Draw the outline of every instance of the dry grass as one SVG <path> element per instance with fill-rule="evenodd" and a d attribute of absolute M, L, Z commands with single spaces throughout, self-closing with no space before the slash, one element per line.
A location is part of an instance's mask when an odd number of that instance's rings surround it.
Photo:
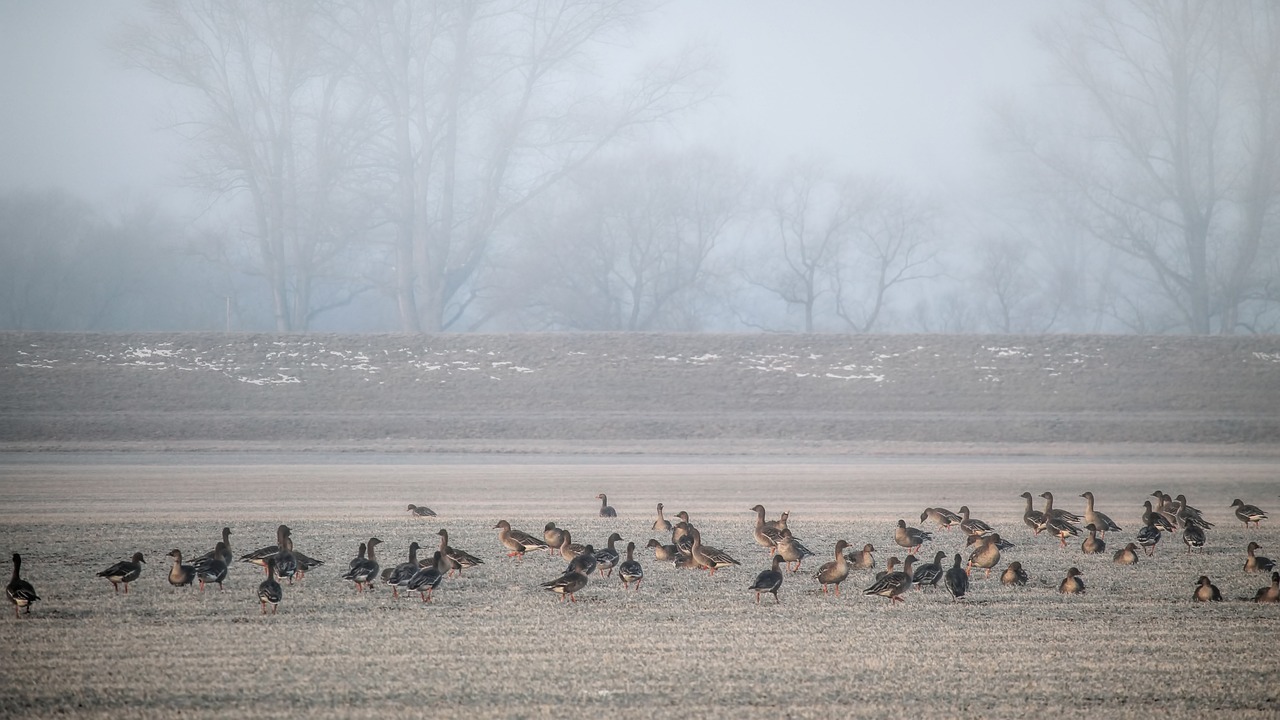
<path fill-rule="evenodd" d="M 1247 534 L 1226 508 L 1233 496 L 1275 506 L 1277 467 L 1275 459 L 859 458 L 820 460 L 575 459 L 558 462 L 506 458 L 194 456 L 10 456 L 0 458 L 0 548 L 24 553 L 24 574 L 43 597 L 30 618 L 0 620 L 0 715 L 244 717 L 248 714 L 321 717 L 504 716 L 743 717 L 771 711 L 799 717 L 914 715 L 1023 716 L 1045 709 L 1103 710 L 1108 717 L 1194 716 L 1275 717 L 1280 710 L 1279 608 L 1238 601 L 1266 582 L 1241 572 L 1246 540 L 1257 539 L 1272 557 L 1280 555 L 1280 534 L 1271 523 Z M 822 596 L 810 575 L 840 537 L 893 552 L 893 523 L 934 505 L 967 505 L 1019 544 L 1005 558 L 1021 560 L 1033 576 L 1029 587 L 1012 589 L 979 579 L 963 605 L 938 592 L 914 593 L 902 608 L 859 594 L 870 578 L 855 573 L 840 598 Z M 500 517 L 532 532 L 551 519 L 575 531 L 575 539 L 598 543 L 613 529 L 643 546 L 657 501 L 689 511 L 709 542 L 731 551 L 744 565 L 712 576 L 669 568 L 643 556 L 647 578 L 638 593 L 623 593 L 619 581 L 593 579 L 575 604 L 563 604 L 536 586 L 562 568 L 560 560 L 502 558 L 492 525 Z M 1188 557 L 1176 537 L 1166 537 L 1155 557 L 1129 569 L 1031 535 L 1020 523 L 1021 490 L 1054 490 L 1059 504 L 1079 511 L 1086 488 L 1126 530 L 1106 538 L 1116 548 L 1135 532 L 1143 498 L 1155 488 L 1186 494 L 1218 524 L 1204 552 Z M 298 549 L 330 562 L 287 591 L 278 617 L 260 617 L 254 591 L 260 576 L 248 564 L 234 567 L 225 593 L 174 592 L 164 580 L 167 550 L 204 551 L 228 523 L 236 553 L 273 542 L 272 529 L 281 520 L 295 528 Z M 439 527 L 449 527 L 452 543 L 484 558 L 486 564 L 443 586 L 433 604 L 393 599 L 385 589 L 361 598 L 336 577 L 362 538 L 380 536 L 386 561 L 400 561 L 411 539 L 430 546 Z M 767 562 L 749 533 L 756 501 L 773 513 L 790 508 L 796 535 L 821 555 L 785 581 L 781 605 L 756 605 L 746 587 Z M 129 595 L 116 595 L 94 572 L 140 549 L 150 564 Z M 1189 601 L 1199 574 L 1211 576 L 1231 602 L 1205 608 Z M 1054 587 L 1070 564 L 1083 569 L 1088 595 L 1063 599 Z M 608 522 L 595 516 L 594 494 L 605 491 L 622 517 Z M 440 511 L 435 521 L 414 522 L 401 512 L 409 501 Z M 938 533 L 924 551 L 960 549 L 959 533 Z"/>

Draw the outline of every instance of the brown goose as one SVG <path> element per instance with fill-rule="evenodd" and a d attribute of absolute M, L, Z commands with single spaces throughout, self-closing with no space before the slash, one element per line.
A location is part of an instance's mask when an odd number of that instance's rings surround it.
<path fill-rule="evenodd" d="M 714 575 L 717 569 L 741 564 L 723 550 L 702 544 L 700 531 L 691 527 L 690 532 L 692 540 L 691 555 L 695 563 L 701 568 L 709 570 L 709 575 Z"/>
<path fill-rule="evenodd" d="M 1046 500 L 1044 514 L 1046 519 L 1057 518 L 1071 524 L 1077 524 L 1083 521 L 1081 517 L 1067 510 L 1059 509 L 1053 507 L 1053 496 L 1052 492 L 1047 491 L 1040 494 L 1040 497 Z"/>
<path fill-rule="evenodd" d="M 843 552 L 848 546 L 848 541 L 841 539 L 835 545 L 835 556 L 833 561 L 826 562 L 820 566 L 814 576 L 820 583 L 824 594 L 828 593 L 828 586 L 834 586 L 836 596 L 840 596 L 840 585 L 849 575 L 849 565 Z"/>
<path fill-rule="evenodd" d="M 656 509 L 657 513 L 657 517 L 652 526 L 652 530 L 663 532 L 670 531 L 672 528 L 672 523 L 663 517 L 664 507 L 663 503 L 657 503 Z"/>
<path fill-rule="evenodd" d="M 599 511 L 599 516 L 606 518 L 614 518 L 618 516 L 614 508 L 608 505 L 606 495 L 602 493 L 596 496 L 597 499 L 601 500 L 601 507 Z"/>
<path fill-rule="evenodd" d="M 970 517 L 970 510 L 967 505 L 960 507 L 959 512 L 962 518 L 960 525 L 961 530 L 967 535 L 972 536 L 983 536 L 991 534 L 993 530 L 987 523 L 981 520 Z"/>
<path fill-rule="evenodd" d="M 357 563 L 353 562 L 347 573 L 342 576 L 345 580 L 353 581 L 357 591 L 362 593 L 367 589 L 372 589 L 372 584 L 379 576 L 379 565 L 377 561 L 375 547 L 383 542 L 375 537 L 371 537 L 366 544 L 366 556 Z"/>
<path fill-rule="evenodd" d="M 640 563 L 634 559 L 634 555 L 636 547 L 634 542 L 628 542 L 626 550 L 626 559 L 621 562 L 618 567 L 619 576 L 623 583 L 624 589 L 628 589 L 631 583 L 635 583 L 635 590 L 638 591 L 641 582 L 643 578 L 643 569 Z"/>
<path fill-rule="evenodd" d="M 435 517 L 437 514 L 428 507 L 411 504 L 407 504 L 407 511 L 412 517 L 417 518 Z"/>
<path fill-rule="evenodd" d="M 565 535 L 563 530 L 557 527 L 555 522 L 548 522 L 544 527 L 543 537 L 550 555 L 554 556 L 555 552 L 560 550 L 564 542 Z"/>
<path fill-rule="evenodd" d="M 966 571 L 970 573 L 972 568 L 976 566 L 985 570 L 984 578 L 989 577 L 990 570 L 999 563 L 1001 555 L 998 544 L 1000 536 L 994 533 L 983 538 L 979 543 L 977 548 L 970 554 Z"/>
<path fill-rule="evenodd" d="M 504 519 L 494 525 L 492 529 L 498 529 L 500 543 L 509 551 L 507 557 L 519 557 L 521 560 L 526 552 L 547 548 L 546 543 L 523 531 L 512 529 L 509 522 Z"/>
<path fill-rule="evenodd" d="M 913 565 L 916 560 L 915 555 L 908 555 L 904 562 L 902 571 L 888 573 L 871 586 L 864 590 L 864 595 L 877 595 L 888 598 L 892 604 L 896 602 L 906 602 L 902 595 L 911 589 L 912 585 Z"/>
<path fill-rule="evenodd" d="M 1197 602 L 1217 602 L 1222 600 L 1219 589 L 1213 585 L 1208 577 L 1201 575 L 1196 583 L 1198 583 L 1193 595 L 1193 600 Z"/>
<path fill-rule="evenodd" d="M 1121 565 L 1133 565 L 1137 564 L 1139 560 L 1139 556 L 1137 552 L 1137 545 L 1134 543 L 1128 543 L 1127 545 L 1116 552 L 1113 557 L 1113 563 Z"/>
<path fill-rule="evenodd" d="M 793 573 L 798 571 L 804 558 L 813 556 L 813 552 L 794 537 L 789 529 L 782 529 L 780 533 L 776 550 L 776 554 L 781 556 L 786 562 L 789 571 Z M 790 564 L 795 563 L 794 569 Z"/>
<path fill-rule="evenodd" d="M 898 566 L 901 562 L 897 556 L 890 556 L 885 563 L 885 569 L 877 572 L 875 575 L 875 580 L 882 580 L 885 576 L 897 571 Z"/>
<path fill-rule="evenodd" d="M 907 526 L 905 520 L 899 518 L 895 532 L 895 543 L 906 549 L 911 553 L 919 551 L 923 542 L 932 540 L 932 534 L 921 530 L 917 528 Z"/>
<path fill-rule="evenodd" d="M 1072 567 L 1067 572 L 1065 579 L 1059 584 L 1059 592 L 1063 594 L 1085 594 L 1085 584 L 1080 578 L 1082 574 L 1078 568 Z"/>
<path fill-rule="evenodd" d="M 233 533 L 229 527 L 223 527 L 221 533 L 222 538 L 221 543 L 222 551 L 219 558 L 227 567 L 230 567 L 234 559 L 230 542 L 230 535 Z M 211 560 L 218 551 L 216 542 L 215 548 L 198 557 L 191 560 L 191 564 L 197 568 Z"/>
<path fill-rule="evenodd" d="M 1028 574 L 1023 568 L 1021 562 L 1017 561 L 1012 561 L 1001 574 L 1001 584 L 1008 586 L 1025 586 L 1029 578 Z"/>
<path fill-rule="evenodd" d="M 943 530 L 948 530 L 959 525 L 963 518 L 958 514 L 944 508 L 938 507 L 928 507 L 921 513 L 920 522 L 933 521 Z"/>
<path fill-rule="evenodd" d="M 271 613 L 275 615 L 283 596 L 283 589 L 275 578 L 276 570 L 274 557 L 268 557 L 265 562 L 266 579 L 259 584 L 257 595 L 260 601 L 262 614 L 266 614 L 267 605 L 271 605 Z"/>
<path fill-rule="evenodd" d="M 561 557 L 567 562 L 571 562 L 575 558 L 586 552 L 586 545 L 573 542 L 571 531 L 562 528 L 563 539 L 560 548 Z"/>
<path fill-rule="evenodd" d="M 137 579 L 140 575 L 145 561 L 141 552 L 135 552 L 130 560 L 118 562 L 97 573 L 97 576 L 106 578 L 118 594 L 120 584 L 124 585 L 125 594 L 129 592 L 129 583 Z"/>
<path fill-rule="evenodd" d="M 1098 537 L 1098 530 L 1095 525 L 1089 524 L 1084 529 L 1090 534 L 1082 543 L 1081 547 L 1084 554 L 1093 554 L 1104 553 L 1106 546 L 1105 541 Z"/>
<path fill-rule="evenodd" d="M 679 552 L 675 545 L 671 544 L 664 545 L 656 539 L 651 538 L 648 542 L 646 546 L 654 549 L 655 559 L 661 562 L 675 561 Z"/>
<path fill-rule="evenodd" d="M 1270 571 L 1275 568 L 1275 562 L 1269 558 L 1256 555 L 1255 551 L 1262 548 L 1259 544 L 1251 541 L 1248 545 L 1246 551 L 1247 555 L 1243 570 L 1247 573 L 1253 573 Z"/>
<path fill-rule="evenodd" d="M 1256 528 L 1260 527 L 1260 521 L 1269 517 L 1266 513 L 1256 506 L 1244 503 L 1241 499 L 1235 499 L 1231 505 L 1237 518 L 1243 522 L 1248 530 L 1251 524 Z"/>
<path fill-rule="evenodd" d="M 1271 585 L 1258 590 L 1255 595 L 1254 601 L 1258 603 L 1280 603 L 1280 572 L 1273 572 L 1271 576 Z"/>
<path fill-rule="evenodd" d="M 1023 515 L 1023 521 L 1037 536 L 1045 527 L 1045 517 L 1043 512 L 1034 509 L 1033 504 L 1033 497 L 1031 493 L 1025 491 L 1019 496 L 1025 499 L 1025 509 Z"/>
<path fill-rule="evenodd" d="M 196 569 L 191 565 L 184 565 L 182 562 L 182 555 L 180 549 L 173 549 L 166 556 L 174 559 L 168 577 L 170 584 L 175 587 L 192 586 L 196 577 Z"/>
<path fill-rule="evenodd" d="M 29 582 L 20 578 L 21 556 L 17 552 L 12 555 L 13 569 L 11 579 L 6 588 L 6 595 L 15 608 L 15 617 L 19 616 L 19 611 L 22 610 L 29 614 L 33 603 L 40 600 L 33 587 Z"/>
<path fill-rule="evenodd" d="M 1092 491 L 1087 491 L 1079 496 L 1086 500 L 1086 506 L 1084 514 L 1084 522 L 1095 526 L 1104 538 L 1107 531 L 1118 531 L 1122 530 L 1110 517 L 1105 514 L 1094 509 L 1095 500 Z"/>
<path fill-rule="evenodd" d="M 868 543 L 863 546 L 862 550 L 856 551 L 851 551 L 846 554 L 846 558 L 850 564 L 854 569 L 872 569 L 875 565 L 873 554 L 876 550 L 872 544 Z"/>
<path fill-rule="evenodd" d="M 442 528 L 437 533 L 441 538 L 439 550 L 449 566 L 446 576 L 452 575 L 455 571 L 460 575 L 463 569 L 483 564 L 483 561 L 473 555 L 449 545 L 449 535 L 447 529 Z"/>
<path fill-rule="evenodd" d="M 762 505 L 757 504 L 750 510 L 756 513 L 757 517 L 753 535 L 758 545 L 762 546 L 768 552 L 772 553 L 774 548 L 777 544 L 781 534 L 780 530 L 767 524 L 765 520 L 766 510 Z"/>
<path fill-rule="evenodd" d="M 567 597 L 571 602 L 576 602 L 575 593 L 582 590 L 588 584 L 588 576 L 580 572 L 570 571 L 555 579 L 542 583 L 541 587 L 547 590 L 561 595 L 561 602 Z"/>

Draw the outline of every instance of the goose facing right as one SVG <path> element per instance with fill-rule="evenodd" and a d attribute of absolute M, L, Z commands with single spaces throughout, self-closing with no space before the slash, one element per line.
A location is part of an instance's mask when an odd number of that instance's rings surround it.
<path fill-rule="evenodd" d="M 775 553 L 772 557 L 771 568 L 760 572 L 753 583 L 748 589 L 755 592 L 757 604 L 760 604 L 761 593 L 772 593 L 776 603 L 780 603 L 778 592 L 782 585 L 784 578 L 780 568 L 781 564 L 784 560 L 780 554 Z"/>
<path fill-rule="evenodd" d="M 1253 573 L 1270 571 L 1275 568 L 1275 562 L 1269 558 L 1257 555 L 1255 551 L 1262 548 L 1259 544 L 1251 541 L 1247 546 L 1246 551 L 1246 560 L 1242 570 L 1247 573 Z"/>
<path fill-rule="evenodd" d="M 118 562 L 97 573 L 97 577 L 103 577 L 110 581 L 117 594 L 119 590 L 119 585 L 123 583 L 125 594 L 129 593 L 129 583 L 137 579 L 140 575 L 145 561 L 141 552 L 135 552 L 130 560 Z"/>
<path fill-rule="evenodd" d="M 902 570 L 887 574 L 871 586 L 864 590 L 864 595 L 876 595 L 888 598 L 891 602 L 891 606 L 896 602 L 906 602 L 902 595 L 911 589 L 912 585 L 913 566 L 916 560 L 915 555 L 908 555 L 904 561 Z"/>
<path fill-rule="evenodd" d="M 1193 595 L 1193 600 L 1197 602 L 1217 602 L 1222 600 L 1221 594 L 1218 588 L 1211 583 L 1210 579 L 1207 576 L 1201 575 L 1196 583 L 1198 583 Z"/>
<path fill-rule="evenodd" d="M 1084 581 L 1080 579 L 1082 574 L 1078 568 L 1072 567 L 1067 571 L 1065 579 L 1059 585 L 1059 592 L 1062 594 L 1085 594 L 1085 589 Z"/>

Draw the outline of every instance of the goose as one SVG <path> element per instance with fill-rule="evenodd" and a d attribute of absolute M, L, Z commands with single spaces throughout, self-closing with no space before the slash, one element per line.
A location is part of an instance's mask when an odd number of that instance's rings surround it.
<path fill-rule="evenodd" d="M 1156 544 L 1160 541 L 1161 536 L 1161 532 L 1157 527 L 1155 518 L 1160 516 L 1153 514 L 1147 515 L 1144 519 L 1144 527 L 1139 530 L 1137 534 L 1137 541 L 1144 549 L 1145 553 L 1149 556 L 1153 556 Z"/>
<path fill-rule="evenodd" d="M 555 552 L 560 550 L 565 540 L 565 532 L 561 529 L 557 527 L 555 522 L 548 522 L 544 527 L 543 537 L 548 550 L 549 555 L 554 556 Z"/>
<path fill-rule="evenodd" d="M 1157 499 L 1153 511 L 1165 518 L 1173 529 L 1177 528 L 1179 524 L 1175 506 L 1171 497 L 1166 493 L 1158 492 L 1153 494 Z"/>
<path fill-rule="evenodd" d="M 597 569 L 602 577 L 611 576 L 614 568 L 620 560 L 620 554 L 614 544 L 622 539 L 619 533 L 613 532 L 607 540 L 607 546 L 595 552 L 594 555 L 597 565 Z"/>
<path fill-rule="evenodd" d="M 420 548 L 420 544 L 415 541 L 410 543 L 408 550 L 408 560 L 387 570 L 384 577 L 385 583 L 393 588 L 393 598 L 398 598 L 398 590 L 402 585 L 407 586 L 408 582 L 420 568 L 417 558 L 417 552 Z"/>
<path fill-rule="evenodd" d="M 1045 519 L 1045 530 L 1050 534 L 1059 538 L 1061 547 L 1066 547 L 1066 538 L 1080 535 L 1080 529 L 1062 516 L 1052 512 L 1052 501 L 1051 496 L 1046 500 Z"/>
<path fill-rule="evenodd" d="M 863 545 L 862 550 L 856 551 L 851 551 L 846 554 L 846 558 L 852 567 L 856 569 L 872 569 L 874 566 L 874 559 L 873 555 L 875 549 L 871 542 Z"/>
<path fill-rule="evenodd" d="M 960 515 L 944 508 L 938 507 L 928 507 L 921 513 L 920 522 L 932 521 L 939 525 L 942 530 L 948 530 L 958 525 L 963 519 Z"/>
<path fill-rule="evenodd" d="M 1006 586 L 1025 586 L 1029 578 L 1028 574 L 1023 568 L 1021 562 L 1017 561 L 1012 561 L 1001 574 L 1001 583 Z"/>
<path fill-rule="evenodd" d="M 1033 508 L 1033 497 L 1031 493 L 1025 491 L 1019 496 L 1025 498 L 1025 509 L 1023 515 L 1023 521 L 1037 536 L 1045 527 L 1045 518 L 1044 513 Z"/>
<path fill-rule="evenodd" d="M 417 568 L 414 573 L 404 585 L 407 592 L 419 592 L 422 602 L 430 602 L 433 597 L 434 590 L 440 586 L 445 576 L 451 569 L 451 564 L 445 554 L 438 550 L 433 553 L 431 559 Z"/>
<path fill-rule="evenodd" d="M 1271 586 L 1259 589 L 1255 594 L 1254 601 L 1258 603 L 1276 603 L 1280 602 L 1280 572 L 1273 572 L 1271 576 Z"/>
<path fill-rule="evenodd" d="M 991 568 L 995 567 L 999 562 L 1001 554 L 998 546 L 999 534 L 992 534 L 983 539 L 977 548 L 970 555 L 966 570 L 970 571 L 975 566 L 985 569 L 984 578 L 989 577 Z"/>
<path fill-rule="evenodd" d="M 219 559 L 229 568 L 234 560 L 231 549 L 230 538 L 232 532 L 229 527 L 223 527 L 221 531 L 221 542 L 223 549 Z M 193 566 L 198 567 L 202 565 L 213 558 L 217 552 L 217 543 L 215 543 L 215 548 L 198 557 L 191 560 Z"/>
<path fill-rule="evenodd" d="M 1085 583 L 1080 579 L 1081 573 L 1077 567 L 1072 567 L 1067 571 L 1065 579 L 1059 585 L 1059 592 L 1062 594 L 1085 594 Z"/>
<path fill-rule="evenodd" d="M 687 546 L 691 544 L 692 541 L 688 531 L 693 527 L 689 519 L 688 512 L 681 511 L 675 515 L 680 521 L 674 524 L 672 530 L 672 543 L 683 551 L 688 552 Z"/>
<path fill-rule="evenodd" d="M 741 564 L 723 550 L 702 544 L 700 531 L 695 528 L 690 528 L 690 533 L 692 538 L 691 555 L 698 567 L 708 569 L 710 575 L 714 575 L 717 569 Z"/>
<path fill-rule="evenodd" d="M 352 566 L 347 573 L 343 575 L 343 579 L 354 582 L 357 591 L 362 592 L 372 588 L 372 581 L 379 576 L 379 565 L 376 558 L 375 547 L 383 541 L 375 537 L 371 537 L 366 544 L 366 557 L 359 563 Z"/>
<path fill-rule="evenodd" d="M 534 550 L 547 549 L 547 544 L 522 531 L 513 529 L 508 521 L 504 519 L 499 521 L 492 529 L 499 529 L 499 539 L 502 545 L 508 549 L 508 557 L 518 556 L 522 560 L 525 553 Z M 566 543 L 569 536 L 566 531 Z"/>
<path fill-rule="evenodd" d="M 675 545 L 669 544 L 665 545 L 656 539 L 651 538 L 648 542 L 646 546 L 654 549 L 655 559 L 660 562 L 673 561 L 676 559 L 679 552 Z"/>
<path fill-rule="evenodd" d="M 1244 522 L 1246 529 L 1250 528 L 1251 522 L 1255 528 L 1260 527 L 1260 521 L 1269 517 L 1266 513 L 1254 505 L 1244 503 L 1239 499 L 1234 499 L 1231 505 L 1237 518 Z"/>
<path fill-rule="evenodd" d="M 141 552 L 135 552 L 130 560 L 118 562 L 97 573 L 97 577 L 105 577 L 112 585 L 118 594 L 120 584 L 124 584 L 124 591 L 128 595 L 128 584 L 140 576 L 145 561 Z"/>
<path fill-rule="evenodd" d="M 269 556 L 265 561 L 266 579 L 259 584 L 257 594 L 260 601 L 262 614 L 266 614 L 267 604 L 271 605 L 271 613 L 275 615 L 283 596 L 283 590 L 280 584 L 274 577 L 277 571 L 275 558 Z"/>
<path fill-rule="evenodd" d="M 652 525 L 652 530 L 661 532 L 670 531 L 672 528 L 672 523 L 663 516 L 664 507 L 663 503 L 657 503 L 656 509 L 657 513 L 657 518 Z"/>
<path fill-rule="evenodd" d="M 781 556 L 786 561 L 788 570 L 793 573 L 798 572 L 804 558 L 815 554 L 793 536 L 792 532 L 788 528 L 780 531 L 778 544 L 776 548 L 776 554 Z M 794 569 L 790 566 L 794 562 Z"/>
<path fill-rule="evenodd" d="M 901 562 L 898 557 L 892 556 L 887 559 L 884 570 L 880 571 L 875 574 L 875 580 L 882 580 L 884 577 L 897 571 L 897 567 Z"/>
<path fill-rule="evenodd" d="M 1218 588 L 1211 583 L 1210 579 L 1203 575 L 1198 578 L 1196 590 L 1194 591 L 1193 600 L 1197 602 L 1218 602 L 1222 600 L 1221 594 Z"/>
<path fill-rule="evenodd" d="M 265 546 L 241 556 L 240 560 L 244 562 L 249 562 L 264 567 L 266 558 L 275 556 L 285 544 L 283 539 L 291 533 L 290 528 L 286 525 L 282 524 L 278 526 L 276 531 L 277 541 L 275 545 Z"/>
<path fill-rule="evenodd" d="M 17 552 L 12 555 L 13 569 L 11 579 L 6 588 L 6 595 L 15 608 L 15 618 L 19 615 L 20 610 L 30 613 L 32 604 L 40 599 L 31 584 L 20 577 L 21 557 Z"/>
<path fill-rule="evenodd" d="M 286 579 L 291 585 L 296 574 L 300 579 L 303 575 L 293 549 L 293 543 L 291 535 L 287 534 L 282 538 L 282 542 L 279 552 L 273 556 L 275 571 L 279 579 Z"/>
<path fill-rule="evenodd" d="M 641 582 L 643 578 L 643 569 L 640 563 L 634 559 L 634 554 L 636 547 L 634 542 L 628 542 L 626 550 L 626 559 L 621 562 L 618 567 L 619 576 L 623 583 L 624 589 L 629 589 L 630 583 L 635 583 L 635 590 L 638 591 Z"/>
<path fill-rule="evenodd" d="M 1187 553 L 1190 554 L 1193 548 L 1203 548 L 1206 542 L 1206 535 L 1203 529 L 1197 525 L 1193 524 L 1184 524 L 1183 541 L 1187 548 Z"/>
<path fill-rule="evenodd" d="M 849 573 L 849 564 L 843 552 L 848 546 L 848 541 L 841 539 L 835 543 L 835 555 L 834 560 L 826 562 L 820 566 L 814 576 L 820 583 L 824 594 L 828 593 L 828 586 L 834 586 L 836 596 L 840 596 L 840 585 L 847 577 Z"/>
<path fill-rule="evenodd" d="M 407 510 L 411 517 L 418 518 L 434 517 L 438 514 L 428 507 L 411 504 L 407 504 Z"/>
<path fill-rule="evenodd" d="M 575 572 L 580 572 L 588 576 L 592 575 L 596 570 L 598 566 L 598 562 L 595 558 L 595 550 L 591 544 L 584 545 L 584 551 L 572 559 L 569 563 L 565 571 L 566 573 Z"/>
<path fill-rule="evenodd" d="M 936 587 L 944 572 L 944 568 L 942 562 L 946 554 L 944 551 L 937 551 L 932 562 L 923 564 L 915 570 L 912 580 L 913 586 L 917 589 L 927 586 L 932 587 Z"/>
<path fill-rule="evenodd" d="M 1095 499 L 1092 491 L 1087 491 L 1079 496 L 1086 500 L 1086 506 L 1084 514 L 1084 520 L 1086 524 L 1093 524 L 1104 538 L 1107 531 L 1121 531 L 1122 529 L 1107 515 L 1094 509 L 1095 503 Z"/>
<path fill-rule="evenodd" d="M 1162 532 L 1173 532 L 1176 528 L 1174 524 L 1169 518 L 1153 509 L 1151 501 L 1144 501 L 1144 510 L 1142 518 L 1144 524 L 1153 527 Z"/>
<path fill-rule="evenodd" d="M 921 530 L 917 528 L 907 526 L 905 520 L 899 518 L 895 532 L 895 542 L 900 546 L 907 549 L 909 553 L 918 552 L 923 542 L 932 540 L 932 534 Z"/>
<path fill-rule="evenodd" d="M 196 572 L 193 565 L 183 565 L 181 551 L 177 549 L 173 549 L 165 556 L 173 558 L 173 562 L 168 577 L 169 582 L 173 587 L 191 586 L 196 578 Z"/>
<path fill-rule="evenodd" d="M 888 598 L 892 604 L 896 602 L 906 602 L 902 595 L 911 589 L 912 585 L 913 564 L 916 560 L 915 555 L 908 555 L 903 564 L 903 570 L 886 574 L 871 586 L 864 590 L 864 595 L 877 595 Z"/>
<path fill-rule="evenodd" d="M 1137 545 L 1134 543 L 1128 543 L 1127 545 L 1116 552 L 1113 557 L 1113 563 L 1121 565 L 1134 565 L 1138 563 L 1139 559 L 1137 551 Z"/>
<path fill-rule="evenodd" d="M 588 584 L 588 576 L 582 572 L 570 571 L 555 579 L 541 584 L 544 589 L 561 595 L 561 602 L 567 597 L 571 602 L 576 602 L 575 593 L 582 590 Z"/>
<path fill-rule="evenodd" d="M 446 575 L 451 575 L 455 570 L 460 576 L 462 569 L 484 564 L 482 560 L 464 551 L 453 547 L 448 544 L 449 536 L 447 529 L 442 528 L 437 533 L 441 538 L 439 550 L 446 559 L 450 567 Z"/>
<path fill-rule="evenodd" d="M 968 574 L 962 566 L 962 557 L 960 553 L 956 553 L 953 557 L 953 564 L 951 568 L 947 570 L 944 576 L 944 584 L 954 600 L 960 600 L 964 598 L 967 592 L 968 584 Z"/>
<path fill-rule="evenodd" d="M 1066 510 L 1053 508 L 1053 494 L 1047 491 L 1040 494 L 1040 497 L 1046 500 L 1044 512 L 1046 519 L 1057 518 L 1068 523 L 1077 524 L 1083 521 L 1081 517 Z"/>
<path fill-rule="evenodd" d="M 1105 552 L 1106 544 L 1104 540 L 1098 538 L 1098 529 L 1093 523 L 1086 525 L 1085 529 L 1089 535 L 1082 543 L 1081 547 L 1084 554 L 1096 554 Z"/>
<path fill-rule="evenodd" d="M 756 593 L 757 604 L 760 604 L 760 597 L 762 593 L 772 593 L 776 603 L 780 603 L 778 591 L 782 585 L 784 577 L 780 567 L 784 559 L 780 554 L 775 553 L 772 557 L 771 568 L 760 572 L 753 583 L 748 589 Z"/>
<path fill-rule="evenodd" d="M 781 532 L 778 528 L 768 525 L 765 520 L 766 510 L 762 505 L 757 504 L 750 510 L 756 513 L 757 517 L 756 523 L 753 534 L 757 544 L 762 546 L 766 551 L 772 554 L 781 536 Z"/>
<path fill-rule="evenodd" d="M 1243 568 L 1245 573 L 1253 573 L 1269 571 L 1275 569 L 1275 562 L 1269 558 L 1256 555 L 1255 551 L 1262 548 L 1257 542 L 1250 542 L 1246 548 L 1247 557 Z"/>
<path fill-rule="evenodd" d="M 787 529 L 789 516 L 789 511 L 783 511 L 777 520 L 767 521 L 765 524 L 766 527 L 777 530 Z"/>
<path fill-rule="evenodd" d="M 360 542 L 358 546 L 358 555 L 349 562 L 349 569 L 353 569 L 358 565 L 364 562 L 366 553 L 366 545 L 364 542 Z"/>
<path fill-rule="evenodd" d="M 962 518 L 960 525 L 961 530 L 967 535 L 974 536 L 983 536 L 988 535 L 994 532 L 990 525 L 981 520 L 970 517 L 970 511 L 967 505 L 960 507 L 959 512 Z"/>
<path fill-rule="evenodd" d="M 618 516 L 614 508 L 608 505 L 606 495 L 602 493 L 596 496 L 597 499 L 601 500 L 601 506 L 599 512 L 599 517 L 610 518 L 614 518 Z"/>
<path fill-rule="evenodd" d="M 1176 510 L 1175 515 L 1178 521 L 1184 525 L 1194 525 L 1205 530 L 1214 528 L 1214 523 L 1205 520 L 1200 510 L 1189 505 L 1184 494 L 1179 494 L 1175 499 Z"/>
<path fill-rule="evenodd" d="M 988 536 L 972 535 L 966 537 L 965 546 L 967 548 L 981 544 Z M 1017 546 L 1002 536 L 996 540 L 996 547 L 1003 552 Z"/>
<path fill-rule="evenodd" d="M 224 590 L 223 583 L 226 578 L 227 572 L 227 565 L 217 558 L 220 553 L 215 552 L 215 557 L 199 567 L 194 568 L 199 589 L 202 593 L 205 585 L 211 583 L 216 583 L 219 587 L 220 591 Z"/>
<path fill-rule="evenodd" d="M 560 552 L 561 556 L 565 561 L 569 562 L 586 551 L 586 546 L 572 541 L 571 531 L 562 528 L 563 540 L 560 546 Z"/>

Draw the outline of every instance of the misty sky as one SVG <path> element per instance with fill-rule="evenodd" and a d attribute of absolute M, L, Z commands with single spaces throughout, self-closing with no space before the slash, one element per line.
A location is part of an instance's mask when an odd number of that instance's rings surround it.
<path fill-rule="evenodd" d="M 697 41 L 709 43 L 719 58 L 723 76 L 720 102 L 680 130 L 685 138 L 718 144 L 757 166 L 769 166 L 793 157 L 827 157 L 837 168 L 900 176 L 924 185 L 959 186 L 981 158 L 992 101 L 1029 92 L 1049 79 L 1031 29 L 1064 8 L 1060 2 L 1017 0 L 957 2 L 857 2 L 842 0 L 782 4 L 765 0 L 675 0 L 652 17 L 635 51 L 639 59 Z M 177 204 L 186 196 L 174 188 L 180 169 L 172 160 L 179 155 L 176 137 L 163 128 L 170 101 L 166 85 L 142 73 L 123 69 L 107 47 L 120 18 L 142 12 L 142 0 L 0 0 L 0 188 L 62 186 L 95 202 L 109 203 L 158 197 Z"/>

